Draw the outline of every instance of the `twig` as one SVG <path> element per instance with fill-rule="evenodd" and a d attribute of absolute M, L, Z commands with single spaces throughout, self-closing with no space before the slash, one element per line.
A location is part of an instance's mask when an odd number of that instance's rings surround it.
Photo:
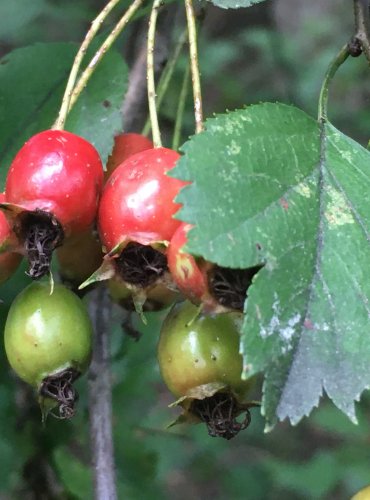
<path fill-rule="evenodd" d="M 105 19 L 120 0 L 110 0 L 108 3 L 92 23 L 75 57 L 73 64 L 66 87 L 58 117 L 52 129 L 63 129 L 70 105 L 70 102 L 73 90 L 81 63 L 86 53 L 87 49 L 97 33 Z"/>
<path fill-rule="evenodd" d="M 147 45 L 146 40 L 141 43 L 139 50 L 135 51 L 133 64 L 130 72 L 128 89 L 123 102 L 122 109 L 123 128 L 126 132 L 131 131 L 141 131 L 147 116 L 147 81 L 146 79 Z M 156 38 L 156 48 L 154 56 L 154 69 L 156 78 L 161 73 L 168 57 L 168 48 L 171 43 L 171 30 L 166 26 L 157 33 Z M 148 134 L 150 127 L 147 132 L 142 132 L 143 136 Z M 144 26 L 147 27 L 147 22 Z"/>
<path fill-rule="evenodd" d="M 329 86 L 334 76 L 339 68 L 345 61 L 349 57 L 350 51 L 347 43 L 338 53 L 330 64 L 326 74 L 321 88 L 319 100 L 318 114 L 318 118 L 319 122 L 323 123 L 327 121 L 327 108 L 328 98 Z"/>
<path fill-rule="evenodd" d="M 158 15 L 158 11 L 162 3 L 162 0 L 154 0 L 151 12 L 148 31 L 147 52 L 147 79 L 148 101 L 154 147 L 158 148 L 162 146 L 156 106 L 156 96 L 154 70 L 154 50 L 155 42 L 156 24 Z"/>
<path fill-rule="evenodd" d="M 182 87 L 180 93 L 178 104 L 172 144 L 172 149 L 177 151 L 180 143 L 184 111 L 185 107 L 186 100 L 188 92 L 190 73 L 190 64 L 188 64 L 185 71 L 183 79 Z"/>
<path fill-rule="evenodd" d="M 159 81 L 158 88 L 156 100 L 156 109 L 160 108 L 162 102 L 174 72 L 175 67 L 181 52 L 186 40 L 186 31 L 181 34 L 179 39 L 172 53 L 169 58 Z M 146 135 L 150 132 L 151 126 L 150 118 L 149 120 L 148 118 L 143 129 L 142 134 Z"/>
<path fill-rule="evenodd" d="M 88 378 L 91 448 L 96 500 L 116 500 L 117 496 L 115 476 L 114 450 L 112 432 L 112 388 L 110 368 L 110 344 L 109 327 L 111 312 L 111 304 L 105 287 L 99 287 L 92 292 L 89 307 L 90 316 L 93 322 L 95 335 L 94 342 L 93 356 Z"/>
<path fill-rule="evenodd" d="M 203 118 L 202 99 L 199 68 L 197 44 L 197 38 L 195 17 L 192 0 L 185 0 L 186 15 L 187 19 L 189 44 L 190 58 L 194 103 L 195 123 L 196 133 L 202 132 L 203 128 Z"/>
<path fill-rule="evenodd" d="M 82 74 L 73 90 L 70 100 L 68 112 L 69 113 L 74 105 L 83 89 L 86 87 L 88 81 L 106 52 L 107 52 L 128 23 L 142 4 L 144 0 L 135 0 L 133 2 L 100 47 L 91 60 L 89 64 Z"/>
<path fill-rule="evenodd" d="M 369 0 L 354 0 L 355 25 L 356 29 L 356 33 L 354 38 L 359 41 L 363 52 L 369 63 L 370 63 L 370 29 L 369 6 Z"/>

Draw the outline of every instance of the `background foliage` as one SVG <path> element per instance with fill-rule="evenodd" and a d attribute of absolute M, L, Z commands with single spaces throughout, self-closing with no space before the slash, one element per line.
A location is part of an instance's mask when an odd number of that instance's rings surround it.
<path fill-rule="evenodd" d="M 117 309 L 114 314 L 112 347 L 114 384 L 114 432 L 120 497 L 134 499 L 192 498 L 275 499 L 345 499 L 370 481 L 369 423 L 370 401 L 366 393 L 357 409 L 358 426 L 354 425 L 327 401 L 294 428 L 282 422 L 270 434 L 264 434 L 264 421 L 255 410 L 250 428 L 231 443 L 209 438 L 203 426 L 167 431 L 166 426 L 174 418 L 174 411 L 166 407 L 172 400 L 160 379 L 155 354 L 159 326 L 165 313 L 148 315 L 148 326 L 138 325 L 144 336 L 138 344 L 121 332 L 122 312 Z M 263 2 L 244 11 L 209 9 L 200 41 L 201 61 L 206 113 L 220 112 L 263 100 L 283 102 L 296 105 L 315 117 L 318 91 L 327 64 L 351 32 L 351 7 L 343 0 L 329 10 L 325 2 L 313 1 L 311 10 L 298 2 L 290 20 L 285 14 L 291 1 Z M 0 149 L 2 182 L 12 156 L 27 136 L 51 124 L 58 108 L 63 82 L 75 50 L 70 43 L 80 41 L 94 15 L 103 5 L 102 1 L 77 0 L 70 2 L 51 0 L 0 0 L 0 31 L 0 52 L 3 57 L 0 69 Z M 84 499 L 92 497 L 91 471 L 89 465 L 86 380 L 79 381 L 80 402 L 76 417 L 70 422 L 48 421 L 46 428 L 41 427 L 39 411 L 27 389 L 15 378 L 8 368 L 3 348 L 0 348 L 0 457 L 0 499 L 27 498 L 53 498 Z M 130 55 L 121 40 L 97 74 L 71 120 L 70 129 L 100 139 L 98 146 L 104 157 L 110 149 L 113 133 L 120 128 L 118 111 L 127 80 L 127 69 L 121 55 L 131 64 Z M 368 69 L 364 60 L 351 60 L 341 70 L 332 91 L 330 117 L 338 128 L 366 146 L 369 134 Z M 185 59 L 181 59 L 162 108 L 161 121 L 165 129 L 171 130 Z M 0 321 L 2 326 L 13 298 L 29 282 L 21 268 L 10 281 L 1 287 Z M 193 131 L 190 95 L 183 140 Z M 56 89 L 50 97 L 48 92 L 54 74 Z M 58 42 L 58 45 L 33 45 L 37 42 Z M 87 122 L 94 129 L 82 132 Z M 135 35 L 135 25 L 125 40 Z M 113 106 L 102 105 L 107 97 Z M 31 44 L 29 48 L 10 51 Z"/>

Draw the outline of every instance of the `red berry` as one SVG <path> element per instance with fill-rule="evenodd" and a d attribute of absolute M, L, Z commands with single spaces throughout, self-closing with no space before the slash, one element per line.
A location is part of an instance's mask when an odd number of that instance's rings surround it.
<path fill-rule="evenodd" d="M 198 304 L 205 301 L 207 293 L 207 278 L 203 259 L 197 259 L 193 256 L 182 249 L 187 242 L 187 233 L 193 227 L 190 224 L 182 223 L 175 232 L 171 240 L 167 250 L 167 254 L 168 266 L 174 281 L 181 292 L 193 303 Z"/>
<path fill-rule="evenodd" d="M 31 263 L 30 275 L 35 278 L 39 277 L 48 272 L 51 253 L 64 239 L 84 231 L 90 227 L 95 217 L 103 180 L 103 171 L 99 154 L 91 144 L 83 138 L 69 132 L 57 130 L 47 130 L 37 134 L 25 143 L 14 159 L 7 176 L 6 185 L 6 200 L 9 204 L 8 209 L 14 221 L 14 228 L 20 240 L 25 243 L 26 251 L 29 255 Z"/>
<path fill-rule="evenodd" d="M 0 211 L 0 284 L 4 282 L 14 273 L 22 258 L 20 254 L 11 250 L 17 249 L 19 244 L 14 233 L 12 232 L 4 214 Z M 0 202 L 5 202 L 5 194 L 0 192 Z"/>
<path fill-rule="evenodd" d="M 140 134 L 134 133 L 123 133 L 115 136 L 113 150 L 108 159 L 105 175 L 106 181 L 116 168 L 119 165 L 128 158 L 133 155 L 140 152 L 153 148 L 153 143 L 146 137 Z"/>
<path fill-rule="evenodd" d="M 243 311 L 247 290 L 251 283 L 254 275 L 260 270 L 262 266 L 256 266 L 246 269 L 235 269 L 225 268 L 208 262 L 201 258 L 196 258 L 182 249 L 187 242 L 187 233 L 192 228 L 191 224 L 182 223 L 172 237 L 167 252 L 168 266 L 174 282 L 182 293 L 192 302 L 197 305 L 202 304 L 204 312 L 210 312 L 217 313 L 231 311 Z"/>
<path fill-rule="evenodd" d="M 122 163 L 112 174 L 105 186 L 99 207 L 98 218 L 99 230 L 102 242 L 108 253 L 119 244 L 126 245 L 130 242 L 135 242 L 145 245 L 149 245 L 168 242 L 181 222 L 173 218 L 181 205 L 173 201 L 185 182 L 167 176 L 166 172 L 174 167 L 180 155 L 176 152 L 165 148 L 157 148 L 144 151 L 132 156 Z"/>
<path fill-rule="evenodd" d="M 37 134 L 27 141 L 18 153 L 12 163 L 6 181 L 6 202 L 19 205 L 29 211 L 41 210 L 52 214 L 62 226 L 65 237 L 81 232 L 90 226 L 95 217 L 99 196 L 103 182 L 103 171 L 101 161 L 98 153 L 90 143 L 81 137 L 66 131 L 54 130 L 47 130 Z"/>
<path fill-rule="evenodd" d="M 167 171 L 174 167 L 179 157 L 177 152 L 164 148 L 156 148 L 147 150 L 132 156 L 118 166 L 109 179 L 104 189 L 98 213 L 98 224 L 101 240 L 114 269 L 109 277 L 118 276 L 122 282 L 130 287 L 136 304 L 144 303 L 146 294 L 154 285 L 163 284 L 171 286 L 166 257 L 166 246 L 180 222 L 173 217 L 181 205 L 173 201 L 180 190 L 186 183 L 166 175 Z M 106 279 L 107 275 L 104 268 L 100 279 Z"/>

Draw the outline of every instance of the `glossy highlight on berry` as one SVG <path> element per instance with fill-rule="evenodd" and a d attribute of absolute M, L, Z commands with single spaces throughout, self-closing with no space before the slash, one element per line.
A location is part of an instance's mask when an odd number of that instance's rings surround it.
<path fill-rule="evenodd" d="M 102 242 L 108 252 L 118 245 L 136 242 L 144 245 L 168 242 L 181 222 L 172 217 L 181 206 L 173 200 L 179 191 L 186 183 L 165 174 L 174 167 L 180 155 L 176 152 L 165 148 L 158 148 L 145 151 L 132 156 L 125 161 L 113 172 L 104 189 L 99 207 L 98 218 L 99 231 Z"/>
<path fill-rule="evenodd" d="M 175 402 L 183 407 L 184 413 L 181 418 L 180 422 L 205 422 L 210 435 L 231 439 L 241 430 L 247 427 L 250 421 L 249 408 L 256 405 L 248 400 L 248 394 L 253 384 L 253 379 L 242 380 L 243 359 L 239 351 L 240 339 L 239 331 L 242 317 L 239 313 L 227 313 L 209 316 L 200 314 L 199 308 L 186 301 L 175 305 L 169 313 L 162 326 L 158 348 L 158 362 L 163 379 L 168 388 L 179 401 Z M 236 417 L 244 412 L 246 416 L 242 422 L 237 422 Z"/>
<path fill-rule="evenodd" d="M 24 252 L 29 256 L 31 277 L 39 278 L 48 272 L 52 253 L 55 248 L 63 243 L 63 240 L 84 231 L 91 226 L 95 218 L 103 182 L 103 169 L 99 154 L 91 144 L 83 138 L 69 132 L 58 130 L 47 130 L 37 134 L 27 141 L 17 154 L 12 163 L 7 176 L 5 189 L 6 201 L 2 208 L 20 240 L 24 245 Z M 39 267 L 38 257 L 43 261 Z"/>
<path fill-rule="evenodd" d="M 41 399 L 52 399 L 62 412 L 58 415 L 63 418 L 69 418 L 73 414 L 76 395 L 72 385 L 73 381 L 80 375 L 85 372 L 90 362 L 92 345 L 92 326 L 85 307 L 81 300 L 73 293 L 61 285 L 56 285 L 51 293 L 50 284 L 45 282 L 34 282 L 22 291 L 14 301 L 9 311 L 5 326 L 4 338 L 6 354 L 10 364 L 19 377 L 37 390 Z"/>

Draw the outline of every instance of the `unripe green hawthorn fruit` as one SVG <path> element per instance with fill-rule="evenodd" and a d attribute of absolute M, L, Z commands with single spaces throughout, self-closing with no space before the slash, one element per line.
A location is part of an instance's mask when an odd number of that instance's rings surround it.
<path fill-rule="evenodd" d="M 55 403 L 59 405 L 60 416 L 64 418 L 72 416 L 75 394 L 72 383 L 79 375 L 86 371 L 91 358 L 92 336 L 92 327 L 88 314 L 82 301 L 68 289 L 61 285 L 56 285 L 51 293 L 50 284 L 45 282 L 37 282 L 30 285 L 20 293 L 10 308 L 5 327 L 5 349 L 10 364 L 20 378 L 36 388 L 41 398 L 54 399 Z"/>
<path fill-rule="evenodd" d="M 352 500 L 370 500 L 370 485 L 366 487 L 357 492 L 351 499 Z"/>
<path fill-rule="evenodd" d="M 167 317 L 162 327 L 158 348 L 158 360 L 162 376 L 169 390 L 179 399 L 176 403 L 181 405 L 185 411 L 178 422 L 190 422 L 203 421 L 207 424 L 210 435 L 223 437 L 229 439 L 233 437 L 241 430 L 248 426 L 250 420 L 248 408 L 256 405 L 246 399 L 253 383 L 253 379 L 242 380 L 243 361 L 239 351 L 240 338 L 239 331 L 242 315 L 238 313 L 227 313 L 210 316 L 199 314 L 199 309 L 188 301 L 174 306 Z M 242 423 L 237 422 L 235 417 L 244 412 L 248 415 Z"/>
<path fill-rule="evenodd" d="M 201 314 L 197 316 L 198 308 L 189 302 L 184 302 L 174 306 L 163 324 L 158 349 L 159 364 L 163 378 L 171 392 L 179 398 L 194 392 L 195 388 L 202 385 L 219 383 L 229 387 L 241 400 L 250 387 L 250 381 L 241 379 L 242 369 L 242 357 L 239 353 L 239 346 L 240 340 L 239 331 L 241 315 L 237 313 L 228 313 L 211 316 Z"/>

